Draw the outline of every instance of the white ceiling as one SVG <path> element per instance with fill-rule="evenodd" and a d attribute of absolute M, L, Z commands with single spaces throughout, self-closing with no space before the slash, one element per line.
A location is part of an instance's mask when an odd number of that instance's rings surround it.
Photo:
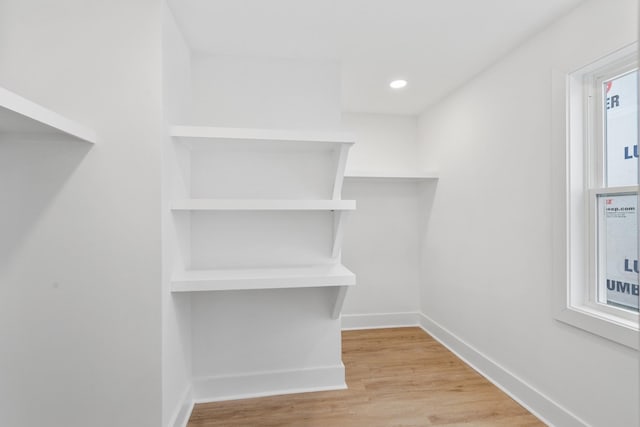
<path fill-rule="evenodd" d="M 342 108 L 347 111 L 405 114 L 417 114 L 494 62 L 527 38 L 569 11 L 584 0 L 169 0 L 170 6 L 186 38 L 193 49 L 214 54 L 330 60 L 340 61 L 342 65 Z M 388 82 L 395 77 L 407 78 L 409 86 L 399 92 L 388 89 Z"/>

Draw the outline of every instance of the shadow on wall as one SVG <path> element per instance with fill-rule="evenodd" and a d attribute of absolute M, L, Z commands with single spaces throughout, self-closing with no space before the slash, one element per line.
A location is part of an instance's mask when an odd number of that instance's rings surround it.
<path fill-rule="evenodd" d="M 12 257 L 19 253 L 22 245 L 31 233 L 35 232 L 39 219 L 47 209 L 91 148 L 89 144 L 79 143 L 68 138 L 46 134 L 14 135 L 0 135 L 0 271 L 10 264 Z"/>

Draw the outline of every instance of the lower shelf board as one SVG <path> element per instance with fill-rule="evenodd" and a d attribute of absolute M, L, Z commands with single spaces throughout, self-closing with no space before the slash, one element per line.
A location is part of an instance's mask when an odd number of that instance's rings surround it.
<path fill-rule="evenodd" d="M 362 171 L 345 172 L 345 179 L 362 180 L 385 180 L 394 181 L 398 180 L 413 181 L 421 181 L 438 180 L 438 174 L 434 172 L 416 172 L 414 171 L 398 172 Z"/>
<path fill-rule="evenodd" d="M 313 287 L 346 286 L 355 285 L 355 274 L 340 264 L 330 264 L 301 267 L 277 268 L 259 268 L 204 270 L 193 270 L 183 271 L 173 275 L 171 288 L 173 292 L 189 292 L 264 289 L 298 288 Z"/>

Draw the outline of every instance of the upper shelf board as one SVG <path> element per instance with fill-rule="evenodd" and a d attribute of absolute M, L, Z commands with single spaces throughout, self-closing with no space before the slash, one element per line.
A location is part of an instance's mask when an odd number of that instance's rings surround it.
<path fill-rule="evenodd" d="M 345 174 L 345 178 L 358 179 L 377 179 L 400 180 L 412 180 L 416 181 L 425 180 L 437 180 L 438 176 L 437 173 L 427 172 L 401 172 L 397 173 L 389 172 L 363 171 L 347 171 Z"/>
<path fill-rule="evenodd" d="M 62 116 L 14 93 L 4 88 L 0 87 L 0 133 L 17 134 L 62 134 L 70 136 L 89 143 L 96 143 L 96 135 L 94 131 Z"/>
<path fill-rule="evenodd" d="M 295 199 L 289 200 L 267 199 L 187 199 L 185 200 L 177 200 L 171 203 L 171 210 L 203 211 L 210 210 L 260 210 L 264 211 L 271 210 L 354 210 L 357 203 L 353 200 L 313 200 Z"/>
<path fill-rule="evenodd" d="M 171 129 L 171 136 L 182 139 L 205 139 L 223 141 L 286 142 L 314 142 L 336 144 L 354 144 L 355 140 L 354 134 L 339 132 L 292 130 L 241 128 L 233 128 L 190 126 L 173 126 Z"/>

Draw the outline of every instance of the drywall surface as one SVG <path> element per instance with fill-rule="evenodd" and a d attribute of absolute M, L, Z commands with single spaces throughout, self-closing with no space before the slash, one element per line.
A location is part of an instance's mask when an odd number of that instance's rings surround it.
<path fill-rule="evenodd" d="M 301 370 L 341 364 L 339 322 L 330 319 L 333 302 L 324 288 L 286 289 L 197 293 L 193 295 L 193 367 L 194 379 L 221 376 L 247 376 L 261 372 Z M 288 384 L 281 384 L 285 389 Z"/>
<path fill-rule="evenodd" d="M 420 116 L 421 159 L 424 167 L 438 170 L 440 178 L 424 243 L 421 301 L 422 310 L 427 316 L 587 424 L 594 426 L 634 426 L 640 423 L 638 414 L 639 386 L 638 352 L 554 320 L 552 310 L 552 247 L 551 220 L 554 210 L 551 204 L 552 186 L 561 184 L 551 181 L 551 82 L 552 70 L 582 65 L 637 39 L 637 2 L 630 0 L 588 1 Z"/>
<path fill-rule="evenodd" d="M 357 199 L 358 210 L 350 214 L 345 232 L 342 255 L 344 263 L 357 275 L 358 285 L 350 290 L 346 298 L 343 311 L 344 315 L 417 312 L 419 308 L 419 286 L 421 234 L 417 231 L 422 228 L 423 209 L 420 202 L 424 192 L 423 185 L 417 182 L 394 180 L 359 180 L 347 179 L 343 189 L 343 199 Z"/>
<path fill-rule="evenodd" d="M 117 2 L 64 0 L 53 2 L 4 1 L 0 5 L 0 85 L 96 130 L 97 145 L 37 136 L 2 135 L 0 146 L 0 327 L 0 425 L 16 427 L 115 427 L 157 427 L 161 422 L 160 311 L 160 152 L 159 148 L 161 116 L 160 83 L 160 4 L 156 1 Z"/>
<path fill-rule="evenodd" d="M 190 297 L 184 294 L 171 294 L 170 289 L 170 280 L 178 255 L 179 239 L 170 207 L 170 201 L 175 198 L 187 198 L 188 193 L 181 176 L 178 152 L 174 142 L 167 131 L 163 136 L 163 194 L 162 213 L 163 257 L 162 280 L 162 363 L 163 417 L 162 426 L 171 426 L 181 423 L 190 410 L 191 396 L 191 326 Z M 189 115 L 191 98 L 190 72 L 191 54 L 168 6 L 163 3 L 163 43 L 163 98 L 165 129 L 175 123 L 184 122 Z"/>
<path fill-rule="evenodd" d="M 347 293 L 343 315 L 371 315 L 415 312 L 419 311 L 419 280 L 421 235 L 417 230 L 421 229 L 425 218 L 422 201 L 425 196 L 425 185 L 414 181 L 391 179 L 357 179 L 347 178 L 343 188 L 343 199 L 357 199 L 358 209 L 349 215 L 342 254 L 344 263 L 358 275 L 358 285 Z M 360 113 L 342 113 L 342 128 L 356 135 L 356 143 L 351 150 L 347 165 L 347 171 L 398 174 L 418 171 L 418 155 L 417 118 L 412 116 Z"/>
<path fill-rule="evenodd" d="M 417 116 L 358 113 L 342 113 L 342 129 L 355 133 L 357 144 L 351 149 L 347 165 L 347 171 L 371 171 L 391 173 L 418 171 L 418 159 Z"/>
<path fill-rule="evenodd" d="M 223 56 L 194 54 L 192 62 L 193 112 L 191 124 L 211 126 L 298 129 L 338 129 L 340 121 L 339 96 L 339 66 L 330 62 Z"/>

